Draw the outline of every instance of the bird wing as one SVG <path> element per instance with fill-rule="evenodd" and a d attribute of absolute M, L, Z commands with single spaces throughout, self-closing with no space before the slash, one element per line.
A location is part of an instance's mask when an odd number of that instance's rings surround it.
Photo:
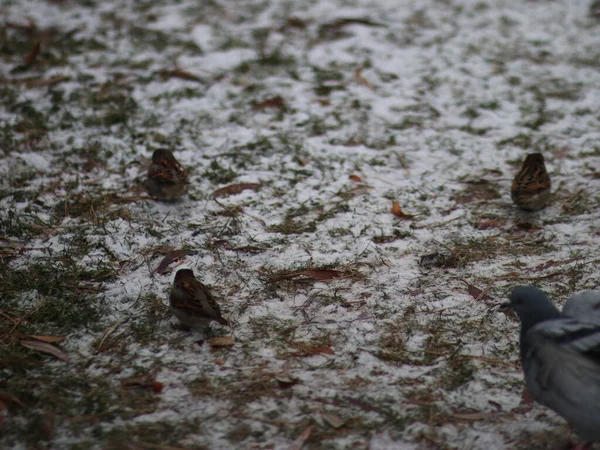
<path fill-rule="evenodd" d="M 586 392 L 598 400 L 600 395 L 600 325 L 586 323 L 570 318 L 561 318 L 543 322 L 530 329 L 526 335 L 528 350 L 525 354 L 523 363 L 528 384 L 534 396 L 541 402 L 559 411 L 568 402 L 580 403 L 586 401 Z M 600 403 L 597 408 L 600 414 Z"/>
<path fill-rule="evenodd" d="M 524 356 L 523 363 L 527 387 L 536 400 L 554 410 L 574 426 L 579 433 L 593 439 L 597 439 L 600 421 L 600 326 L 588 323 L 584 323 L 572 318 L 560 318 L 540 323 L 529 330 L 526 335 L 528 349 Z"/>
<path fill-rule="evenodd" d="M 176 161 L 164 160 L 157 163 L 152 163 L 148 171 L 148 177 L 159 180 L 164 183 L 176 183 L 186 179 L 187 174 L 184 168 Z"/>
<path fill-rule="evenodd" d="M 533 327 L 527 334 L 527 339 L 532 346 L 543 344 L 551 344 L 561 350 L 580 355 L 593 360 L 599 365 L 598 369 L 600 370 L 600 324 L 584 322 L 576 318 L 565 317 L 558 319 L 545 321 Z"/>
<path fill-rule="evenodd" d="M 191 314 L 212 319 L 218 320 L 222 319 L 219 306 L 210 292 L 203 283 L 195 279 L 190 279 L 178 282 L 180 287 L 177 291 L 177 294 L 171 296 L 171 303 L 173 307 L 184 309 Z"/>
<path fill-rule="evenodd" d="M 563 314 L 577 319 L 584 322 L 594 323 L 600 326 L 600 291 L 584 291 L 575 294 L 568 298 L 562 309 Z"/>

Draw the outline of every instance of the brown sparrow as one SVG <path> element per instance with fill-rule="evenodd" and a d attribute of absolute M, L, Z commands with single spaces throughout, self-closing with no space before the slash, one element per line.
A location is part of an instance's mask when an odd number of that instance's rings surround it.
<path fill-rule="evenodd" d="M 551 181 L 546 169 L 543 156 L 539 153 L 530 153 L 527 156 L 520 170 L 513 180 L 511 188 L 511 196 L 513 203 L 522 209 L 530 211 L 535 211 L 544 208 L 550 199 L 551 193 Z"/>
<path fill-rule="evenodd" d="M 228 321 L 221 316 L 221 312 L 219 306 L 205 285 L 196 279 L 191 269 L 181 269 L 176 272 L 174 283 L 170 293 L 170 307 L 171 311 L 179 320 L 184 325 L 191 328 L 198 327 L 204 327 L 210 324 L 211 321 L 215 321 L 222 325 L 228 325 Z"/>
<path fill-rule="evenodd" d="M 153 152 L 151 165 L 148 170 L 147 186 L 150 194 L 159 200 L 164 201 L 173 201 L 185 194 L 187 190 L 187 173 L 184 167 L 176 160 L 171 151 L 164 149 L 158 149 Z"/>

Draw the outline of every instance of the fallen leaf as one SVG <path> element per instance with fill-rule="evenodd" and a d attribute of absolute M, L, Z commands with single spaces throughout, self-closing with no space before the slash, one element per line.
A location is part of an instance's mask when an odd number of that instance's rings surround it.
<path fill-rule="evenodd" d="M 414 217 L 414 215 L 405 214 L 402 210 L 398 201 L 393 201 L 392 207 L 391 209 L 391 213 L 397 217 L 403 219 L 410 219 Z"/>
<path fill-rule="evenodd" d="M 327 269 L 311 269 L 303 272 L 303 274 L 316 280 L 322 281 L 340 278 L 343 276 L 343 273 L 337 270 Z"/>
<path fill-rule="evenodd" d="M 238 194 L 246 190 L 258 190 L 263 186 L 259 183 L 242 183 L 240 184 L 235 184 L 231 185 L 215 190 L 212 195 L 214 198 Z"/>
<path fill-rule="evenodd" d="M 65 340 L 65 336 L 50 336 L 32 335 L 27 336 L 36 340 L 48 343 L 59 343 Z"/>
<path fill-rule="evenodd" d="M 141 374 L 143 375 L 138 375 L 124 378 L 120 379 L 120 383 L 122 387 L 152 387 L 155 381 L 155 377 L 154 374 Z"/>
<path fill-rule="evenodd" d="M 335 37 L 335 34 L 340 32 L 342 28 L 348 25 L 357 24 L 365 26 L 380 27 L 384 27 L 384 24 L 375 22 L 365 18 L 340 18 L 324 24 L 319 27 L 318 33 L 321 38 L 330 38 Z"/>
<path fill-rule="evenodd" d="M 154 272 L 162 275 L 166 272 L 169 265 L 175 261 L 185 256 L 195 254 L 192 250 L 185 249 L 176 250 L 170 251 L 166 254 L 157 267 Z"/>
<path fill-rule="evenodd" d="M 366 87 L 372 90 L 374 88 L 371 84 L 362 74 L 363 67 L 361 66 L 356 69 L 354 75 L 356 80 L 362 84 Z"/>
<path fill-rule="evenodd" d="M 24 59 L 24 63 L 29 66 L 34 64 L 40 52 L 41 47 L 41 43 L 38 39 L 34 45 L 30 52 L 26 55 Z"/>
<path fill-rule="evenodd" d="M 282 109 L 286 107 L 284 99 L 280 96 L 276 96 L 253 105 L 252 108 L 254 110 L 259 110 L 269 108 L 278 108 Z"/>
<path fill-rule="evenodd" d="M 177 78 L 185 80 L 198 82 L 202 83 L 203 79 L 198 76 L 186 71 L 179 69 L 172 70 L 164 70 L 160 71 L 160 75 L 165 79 L 173 78 Z"/>
<path fill-rule="evenodd" d="M 233 346 L 234 344 L 234 337 L 232 336 L 225 336 L 223 337 L 217 337 L 213 338 L 208 341 L 211 346 L 214 347 L 226 347 Z"/>
<path fill-rule="evenodd" d="M 490 400 L 488 400 L 488 404 L 489 404 L 495 408 L 498 412 L 501 412 L 503 410 L 502 405 L 497 402 Z"/>
<path fill-rule="evenodd" d="M 493 299 L 483 291 L 475 286 L 469 283 L 464 280 L 462 280 L 467 286 L 467 290 L 470 296 L 471 295 L 475 300 L 492 301 L 493 301 Z"/>
<path fill-rule="evenodd" d="M 304 445 L 310 436 L 310 435 L 312 431 L 312 426 L 308 426 L 292 444 L 288 449 L 289 450 L 301 450 Z"/>
<path fill-rule="evenodd" d="M 68 362 L 69 358 L 67 354 L 58 348 L 51 344 L 34 340 L 21 340 L 20 343 L 27 348 L 45 353 L 50 354 L 61 360 Z"/>
<path fill-rule="evenodd" d="M 349 179 L 356 182 L 362 182 L 362 180 L 360 176 L 356 175 L 355 176 L 354 174 L 349 176 Z"/>
<path fill-rule="evenodd" d="M 292 387 L 300 382 L 301 381 L 297 378 L 293 378 L 289 376 L 285 375 L 275 377 L 276 381 L 277 380 L 279 387 L 283 389 L 287 388 Z"/>
<path fill-rule="evenodd" d="M 342 427 L 345 423 L 345 421 L 338 416 L 330 413 L 321 413 L 321 417 L 331 426 L 336 429 Z"/>
<path fill-rule="evenodd" d="M 164 386 L 163 383 L 155 381 L 152 385 L 152 388 L 155 394 L 156 392 L 157 394 L 162 392 Z"/>
<path fill-rule="evenodd" d="M 59 75 L 46 79 L 32 79 L 26 81 L 26 87 L 33 87 L 48 86 L 57 84 L 66 81 L 68 81 L 71 77 L 67 75 Z"/>

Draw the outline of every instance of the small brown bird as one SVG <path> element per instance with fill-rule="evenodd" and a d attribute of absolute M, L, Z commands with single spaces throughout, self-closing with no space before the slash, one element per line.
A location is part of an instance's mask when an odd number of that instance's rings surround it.
<path fill-rule="evenodd" d="M 549 201 L 551 196 L 551 181 L 546 169 L 543 156 L 539 153 L 530 153 L 527 156 L 520 170 L 513 180 L 511 188 L 511 196 L 513 203 L 523 210 L 534 211 L 544 208 Z"/>
<path fill-rule="evenodd" d="M 211 321 L 215 321 L 222 325 L 229 325 L 228 321 L 222 317 L 220 308 L 205 285 L 196 279 L 191 269 L 181 269 L 176 272 L 174 283 L 170 293 L 170 307 L 171 311 L 179 320 L 184 325 L 191 328 L 202 327 L 209 325 Z"/>
<path fill-rule="evenodd" d="M 147 184 L 149 193 L 161 201 L 169 202 L 177 199 L 185 194 L 187 190 L 187 173 L 184 167 L 176 160 L 171 151 L 164 149 L 158 149 L 154 151 L 151 164 L 148 170 Z"/>

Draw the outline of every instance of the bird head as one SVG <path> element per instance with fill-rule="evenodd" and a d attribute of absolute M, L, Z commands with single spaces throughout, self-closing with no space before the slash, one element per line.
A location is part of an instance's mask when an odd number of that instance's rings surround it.
<path fill-rule="evenodd" d="M 509 296 L 510 302 L 501 305 L 501 309 L 509 308 L 513 310 L 519 317 L 523 326 L 528 328 L 540 322 L 556 318 L 561 317 L 561 313 L 543 291 L 533 286 L 518 286 L 513 288 Z"/>

